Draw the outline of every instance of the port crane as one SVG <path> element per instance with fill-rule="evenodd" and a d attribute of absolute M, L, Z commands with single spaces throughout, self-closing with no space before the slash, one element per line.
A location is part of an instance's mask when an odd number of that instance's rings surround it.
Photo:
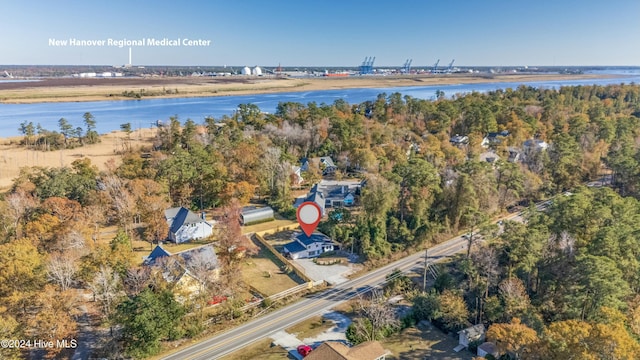
<path fill-rule="evenodd" d="M 438 59 L 434 65 L 432 71 L 432 73 L 436 73 L 437 71 L 437 70 L 439 63 L 440 59 Z"/>
<path fill-rule="evenodd" d="M 404 73 L 410 73 L 411 66 L 412 60 L 413 59 L 407 59 L 403 66 L 402 71 Z"/>
<path fill-rule="evenodd" d="M 455 59 L 454 59 L 449 63 L 447 71 L 449 73 L 451 73 L 453 69 L 453 65 L 455 61 Z"/>
<path fill-rule="evenodd" d="M 365 57 L 365 58 L 360 67 L 360 74 L 369 74 L 373 73 L 373 66 L 375 59 L 375 57 Z"/>

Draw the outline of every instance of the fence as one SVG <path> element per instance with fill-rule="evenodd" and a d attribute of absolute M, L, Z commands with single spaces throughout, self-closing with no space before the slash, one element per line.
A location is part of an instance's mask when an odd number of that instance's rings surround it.
<path fill-rule="evenodd" d="M 264 301 L 268 299 L 272 302 L 274 302 L 282 299 L 288 297 L 324 284 L 323 280 L 314 282 L 312 281 L 291 288 L 265 298 L 261 301 L 251 302 L 236 310 L 243 313 L 249 312 L 248 310 L 255 308 L 261 305 Z M 204 325 L 206 326 L 217 320 L 221 318 L 220 316 L 216 316 L 204 321 Z"/>
<path fill-rule="evenodd" d="M 272 252 L 277 259 L 285 266 L 289 267 L 294 273 L 306 282 L 312 282 L 313 280 L 308 277 L 304 272 L 305 271 L 300 269 L 293 264 L 281 254 L 270 244 L 264 239 L 261 235 L 255 234 L 255 238 L 264 246 L 271 252 Z"/>

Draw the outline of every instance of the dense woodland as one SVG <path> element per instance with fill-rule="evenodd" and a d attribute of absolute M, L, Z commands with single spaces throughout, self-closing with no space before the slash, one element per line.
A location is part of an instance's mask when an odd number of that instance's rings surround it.
<path fill-rule="evenodd" d="M 285 216 L 294 216 L 291 169 L 302 157 L 331 156 L 339 168 L 335 178 L 366 178 L 359 206 L 321 224 L 323 231 L 373 264 L 400 252 L 420 249 L 467 229 L 482 233 L 489 244 L 469 244 L 469 251 L 459 262 L 459 272 L 450 279 L 440 279 L 438 290 L 416 298 L 430 306 L 421 317 L 437 319 L 432 310 L 459 299 L 468 311 L 452 329 L 468 321 L 501 324 L 490 327 L 490 336 L 502 339 L 503 348 L 522 358 L 536 341 L 546 342 L 546 348 L 577 352 L 582 339 L 568 344 L 565 334 L 579 328 L 587 340 L 613 346 L 609 339 L 628 339 L 629 354 L 638 354 L 640 231 L 638 198 L 640 194 L 640 87 L 634 85 L 565 87 L 558 90 L 527 87 L 456 96 L 452 99 L 420 100 L 394 93 L 357 105 L 338 100 L 332 104 L 280 103 L 275 114 L 266 114 L 253 104 L 240 104 L 235 115 L 218 119 L 208 118 L 201 124 L 174 116 L 159 132 L 153 149 L 125 152 L 120 163 L 100 172 L 87 160 L 78 160 L 69 168 L 25 168 L 0 202 L 0 338 L 17 338 L 28 335 L 46 339 L 72 338 L 76 334 L 79 306 L 78 289 L 90 289 L 99 305 L 104 324 L 117 330 L 105 354 L 118 354 L 121 349 L 139 358 L 159 351 L 161 340 L 192 336 L 200 332 L 199 308 L 208 295 L 240 288 L 232 255 L 219 251 L 224 267 L 221 279 L 207 283 L 205 297 L 183 304 L 176 302 L 171 286 L 133 261 L 130 239 L 139 238 L 151 242 L 164 239 L 168 229 L 162 212 L 166 207 L 182 205 L 195 209 L 223 209 L 226 216 L 217 236 L 222 250 L 242 241 L 236 219 L 237 207 L 250 201 L 265 201 Z M 525 224 L 507 223 L 499 236 L 489 222 L 495 215 L 552 197 L 554 203 L 546 213 L 531 212 Z M 479 159 L 485 134 L 505 130 L 511 134 L 491 147 L 501 159 L 492 164 Z M 549 149 L 532 153 L 517 162 L 508 162 L 510 148 L 520 148 L 527 138 L 549 142 Z M 599 179 L 611 173 L 613 190 L 595 190 L 581 187 L 585 182 Z M 100 229 L 113 224 L 120 229 L 108 245 L 96 241 Z M 150 322 L 143 309 L 166 309 L 167 316 Z M 507 337 L 519 331 L 530 331 L 532 341 L 522 344 Z M 87 113 L 87 133 L 78 132 L 78 143 L 88 139 L 96 120 Z M 313 168 L 303 175 L 309 187 L 323 176 Z M 451 135 L 468 135 L 469 143 L 460 147 L 450 144 Z M 25 145 L 33 144 L 34 134 L 25 122 Z M 554 353 L 547 358 L 568 358 Z M 616 354 L 614 359 L 635 358 Z M 570 190 L 573 196 L 556 196 Z"/>

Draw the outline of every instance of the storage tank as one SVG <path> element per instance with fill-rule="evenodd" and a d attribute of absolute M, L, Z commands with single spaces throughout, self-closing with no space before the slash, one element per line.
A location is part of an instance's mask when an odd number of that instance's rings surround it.
<path fill-rule="evenodd" d="M 247 66 L 245 66 L 242 70 L 242 75 L 251 75 L 251 69 Z"/>
<path fill-rule="evenodd" d="M 257 67 L 254 67 L 252 71 L 252 75 L 256 76 L 260 76 L 262 75 L 262 71 L 260 67 L 256 66 Z"/>

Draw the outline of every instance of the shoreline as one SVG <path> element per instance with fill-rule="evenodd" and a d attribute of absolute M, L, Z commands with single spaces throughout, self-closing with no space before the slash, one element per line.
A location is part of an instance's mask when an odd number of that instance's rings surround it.
<path fill-rule="evenodd" d="M 0 80 L 0 104 L 24 104 L 70 102 L 115 101 L 171 98 L 215 97 L 329 90 L 368 88 L 413 87 L 462 84 L 543 81 L 595 79 L 625 77 L 620 75 L 588 74 L 500 74 L 496 75 L 486 74 L 458 74 L 428 75 L 377 76 L 334 78 L 291 78 L 257 77 L 217 79 L 213 78 L 135 78 L 113 79 L 48 79 L 41 82 L 32 82 L 3 84 Z M 136 98 L 134 94 L 140 94 L 140 98 Z M 126 91 L 130 96 L 123 96 Z"/>

